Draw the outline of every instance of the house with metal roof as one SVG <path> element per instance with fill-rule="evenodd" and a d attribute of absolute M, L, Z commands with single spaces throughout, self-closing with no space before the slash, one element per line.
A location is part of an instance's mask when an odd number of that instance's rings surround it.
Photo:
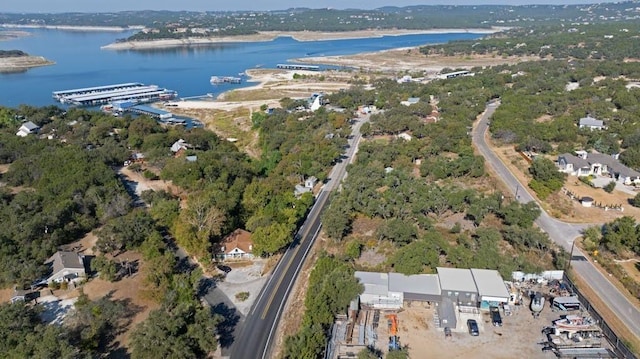
<path fill-rule="evenodd" d="M 438 267 L 437 270 L 442 296 L 444 298 L 449 298 L 460 307 L 477 308 L 478 302 L 478 291 L 471 271 L 467 269 Z"/>
<path fill-rule="evenodd" d="M 500 274 L 496 270 L 478 269 L 472 268 L 470 270 L 477 288 L 480 301 L 480 307 L 487 310 L 490 306 L 508 302 L 510 294 Z"/>

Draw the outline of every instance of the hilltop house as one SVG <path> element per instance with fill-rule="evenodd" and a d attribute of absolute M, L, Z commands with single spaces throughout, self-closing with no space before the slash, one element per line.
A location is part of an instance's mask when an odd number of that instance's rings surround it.
<path fill-rule="evenodd" d="M 50 268 L 50 273 L 46 280 L 49 283 L 57 282 L 57 283 L 74 281 L 86 277 L 86 270 L 83 256 L 74 252 L 62 251 L 58 251 L 45 262 Z"/>
<path fill-rule="evenodd" d="M 617 160 L 617 156 L 613 156 L 597 153 L 589 153 L 585 151 L 575 151 L 576 155 L 567 153 L 561 154 L 558 158 L 558 166 L 560 171 L 570 175 L 579 177 L 592 175 L 597 176 L 609 176 L 621 183 L 627 185 L 636 184 L 640 184 L 640 172 L 634 170 L 623 165 Z"/>
<path fill-rule="evenodd" d="M 605 128 L 604 123 L 604 121 L 595 119 L 590 116 L 586 116 L 588 117 L 581 118 L 579 121 L 579 128 L 587 128 L 591 130 L 601 130 Z"/>
<path fill-rule="evenodd" d="M 242 229 L 237 229 L 224 238 L 217 257 L 222 260 L 247 259 L 253 258 L 252 250 L 253 248 L 253 243 L 251 237 L 251 233 Z"/>
<path fill-rule="evenodd" d="M 181 139 L 178 139 L 171 147 L 171 151 L 175 153 L 177 153 L 181 151 L 187 150 L 190 146 L 185 140 Z"/>
<path fill-rule="evenodd" d="M 16 135 L 21 137 L 25 137 L 29 135 L 30 134 L 36 134 L 39 132 L 40 128 L 39 126 L 30 121 L 26 121 L 28 122 L 23 123 L 17 132 Z"/>

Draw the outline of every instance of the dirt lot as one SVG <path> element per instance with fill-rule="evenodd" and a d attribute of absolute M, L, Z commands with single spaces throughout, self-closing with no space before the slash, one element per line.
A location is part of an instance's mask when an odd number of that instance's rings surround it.
<path fill-rule="evenodd" d="M 481 314 L 460 314 L 457 329 L 452 331 L 452 337 L 445 338 L 443 330 L 435 327 L 434 316 L 435 307 L 428 308 L 419 304 L 415 304 L 398 312 L 398 335 L 402 346 L 408 346 L 409 356 L 413 358 L 425 358 L 428 352 L 428 357 L 437 358 L 502 358 L 506 359 L 517 358 L 546 359 L 556 357 L 550 352 L 543 352 L 541 343 L 547 339 L 540 332 L 545 327 L 551 325 L 552 321 L 559 318 L 559 313 L 552 312 L 547 305 L 539 318 L 534 318 L 528 308 L 524 306 L 516 306 L 513 311 L 513 315 L 507 317 L 503 316 L 503 327 L 493 327 L 488 311 Z M 384 352 L 388 351 L 387 344 L 389 333 L 386 316 L 389 312 L 380 314 L 380 323 L 377 331 L 378 337 L 376 347 Z M 475 319 L 478 323 L 480 335 L 476 337 L 470 335 L 467 330 L 466 319 Z M 524 301 L 528 306 L 528 299 Z"/>

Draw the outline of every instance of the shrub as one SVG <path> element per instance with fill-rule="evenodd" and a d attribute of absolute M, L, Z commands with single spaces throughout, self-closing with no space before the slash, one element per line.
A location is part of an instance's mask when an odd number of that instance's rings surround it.
<path fill-rule="evenodd" d="M 635 207 L 639 207 L 640 209 L 640 193 L 637 193 L 635 197 L 629 200 L 630 204 Z"/>
<path fill-rule="evenodd" d="M 247 300 L 249 298 L 250 294 L 249 292 L 240 292 L 235 295 L 236 299 L 242 302 Z"/>
<path fill-rule="evenodd" d="M 608 193 L 612 193 L 616 186 L 616 182 L 612 180 L 608 184 L 603 187 L 603 190 Z"/>
<path fill-rule="evenodd" d="M 153 172 L 147 169 L 145 171 L 144 169 L 143 175 L 146 179 L 153 180 L 157 180 L 158 178 L 158 176 Z"/>

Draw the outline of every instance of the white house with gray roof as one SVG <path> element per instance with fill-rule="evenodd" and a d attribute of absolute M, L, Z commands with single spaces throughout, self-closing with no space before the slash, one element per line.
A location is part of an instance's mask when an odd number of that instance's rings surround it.
<path fill-rule="evenodd" d="M 83 257 L 79 253 L 64 251 L 58 251 L 44 263 L 50 266 L 50 274 L 47 279 L 47 283 L 57 282 L 57 283 L 73 281 L 86 277 L 86 271 Z"/>
<path fill-rule="evenodd" d="M 601 130 L 605 128 L 604 123 L 604 121 L 600 120 L 598 120 L 590 116 L 586 116 L 588 117 L 581 118 L 579 121 L 579 128 L 586 128 L 592 130 Z"/>
<path fill-rule="evenodd" d="M 31 134 L 36 134 L 40 131 L 40 126 L 37 125 L 30 121 L 27 121 L 21 125 L 16 134 L 17 136 L 21 137 L 25 137 Z"/>
<path fill-rule="evenodd" d="M 621 183 L 627 185 L 636 184 L 640 184 L 640 172 L 634 170 L 620 163 L 614 156 L 598 153 L 589 153 L 585 151 L 575 151 L 575 155 L 568 153 L 561 154 L 558 158 L 558 166 L 560 171 L 570 175 L 579 177 L 592 175 L 597 176 L 609 176 Z"/>

